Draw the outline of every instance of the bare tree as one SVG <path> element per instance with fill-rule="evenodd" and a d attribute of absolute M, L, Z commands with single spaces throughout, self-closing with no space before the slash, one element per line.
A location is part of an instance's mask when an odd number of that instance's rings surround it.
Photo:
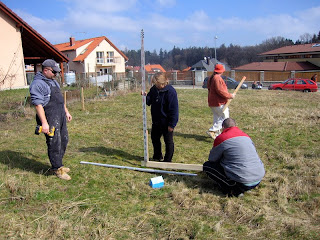
<path fill-rule="evenodd" d="M 312 41 L 312 35 L 308 33 L 305 33 L 301 35 L 300 36 L 299 40 L 304 44 L 307 43 L 311 43 Z"/>
<path fill-rule="evenodd" d="M 16 74 L 5 73 L 1 67 L 0 70 L 0 87 L 4 85 L 5 83 L 9 83 L 10 88 L 11 88 L 16 77 Z"/>

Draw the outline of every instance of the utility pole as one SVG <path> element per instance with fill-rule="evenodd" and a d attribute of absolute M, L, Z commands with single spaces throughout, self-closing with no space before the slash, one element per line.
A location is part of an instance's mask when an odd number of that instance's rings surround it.
<path fill-rule="evenodd" d="M 215 42 L 214 40 L 215 44 L 215 59 L 217 63 L 217 59 L 216 46 L 216 41 L 218 38 L 216 35 L 214 38 Z"/>
<path fill-rule="evenodd" d="M 141 64 L 142 84 L 142 97 L 143 117 L 143 123 L 144 143 L 144 165 L 146 165 L 146 162 L 149 161 L 148 148 L 148 134 L 147 125 L 146 106 L 146 98 L 145 94 L 146 90 L 145 75 L 145 61 L 144 42 L 144 32 L 142 28 L 141 33 Z"/>

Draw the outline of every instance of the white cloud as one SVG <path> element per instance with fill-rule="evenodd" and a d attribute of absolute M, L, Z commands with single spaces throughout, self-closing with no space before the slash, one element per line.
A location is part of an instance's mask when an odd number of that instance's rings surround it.
<path fill-rule="evenodd" d="M 15 13 L 19 16 L 29 25 L 34 29 L 41 35 L 48 40 L 53 44 L 64 42 L 70 37 L 69 31 L 65 30 L 65 25 L 63 20 L 51 19 L 52 20 L 47 19 L 43 19 L 36 17 L 32 15 L 16 9 Z"/>
<path fill-rule="evenodd" d="M 171 34 L 169 35 L 164 35 L 163 38 L 164 41 L 173 45 L 177 45 L 176 46 L 180 44 L 183 44 L 185 42 L 185 38 L 179 36 L 177 35 Z"/>
<path fill-rule="evenodd" d="M 160 31 L 164 30 L 169 31 L 180 31 L 183 26 L 183 22 L 180 20 L 173 18 L 168 18 L 164 16 L 157 14 L 152 14 L 148 20 L 149 21 L 142 20 L 142 24 L 144 22 L 146 22 L 145 26 L 146 25 L 148 26 L 155 31 L 160 30 Z"/>
<path fill-rule="evenodd" d="M 64 21 L 68 22 L 68 25 L 72 25 L 74 28 L 81 29 L 85 29 L 88 31 L 95 31 L 99 30 L 102 31 L 114 30 L 124 32 L 139 31 L 139 23 L 127 17 L 123 17 L 119 15 L 115 15 L 109 14 L 107 19 L 105 15 L 91 12 L 79 12 L 75 13 L 69 14 L 68 18 Z"/>
<path fill-rule="evenodd" d="M 316 33 L 320 30 L 318 24 L 320 21 L 320 8 L 316 8 L 314 9 L 309 9 L 304 12 L 296 13 L 292 15 L 287 14 L 275 15 L 271 15 L 263 17 L 252 19 L 244 19 L 236 17 L 229 18 L 225 19 L 220 18 L 216 20 L 217 31 L 221 32 L 222 34 L 233 31 L 242 33 L 242 35 L 248 35 L 252 37 L 252 42 L 256 39 L 266 40 L 268 38 L 279 36 L 291 39 L 294 41 L 298 39 L 301 34 L 306 33 Z"/>
<path fill-rule="evenodd" d="M 157 0 L 156 2 L 162 7 L 170 8 L 175 6 L 176 4 L 176 0 Z"/>
<path fill-rule="evenodd" d="M 81 38 L 94 37 L 104 35 L 108 37 L 112 36 L 111 42 L 116 38 L 115 44 L 124 47 L 125 45 L 129 49 L 140 44 L 139 40 L 140 30 L 143 28 L 148 39 L 148 45 L 154 45 L 153 49 L 158 48 L 162 48 L 166 49 L 174 45 L 182 48 L 192 46 L 212 46 L 214 43 L 213 36 L 218 35 L 217 47 L 223 43 L 229 45 L 230 43 L 242 45 L 248 45 L 260 43 L 270 37 L 280 36 L 291 39 L 294 41 L 298 39 L 300 35 L 307 33 L 314 34 L 319 32 L 320 13 L 320 7 L 311 8 L 288 14 L 269 15 L 251 19 L 223 14 L 219 17 L 213 17 L 208 9 L 200 10 L 195 9 L 192 13 L 181 15 L 172 15 L 170 11 L 165 11 L 154 9 L 152 7 L 170 8 L 179 4 L 174 0 L 158 0 L 154 1 L 148 0 L 103 0 L 99 1 L 83 0 L 64 0 L 67 4 L 67 13 L 62 18 L 56 19 L 49 19 L 36 17 L 21 11 L 16 11 L 17 14 L 42 35 L 54 43 L 67 42 L 69 37 L 77 32 L 83 32 L 88 33 Z"/>
<path fill-rule="evenodd" d="M 212 26 L 211 20 L 207 14 L 202 10 L 201 11 L 197 11 L 195 12 L 185 20 L 185 24 L 186 24 L 185 28 L 191 28 L 192 30 L 199 31 L 209 31 Z"/>
<path fill-rule="evenodd" d="M 70 8 L 70 11 L 75 11 L 75 12 L 79 11 L 83 11 L 92 12 L 90 11 L 99 12 L 104 12 L 108 13 L 113 12 L 120 12 L 129 10 L 134 7 L 135 7 L 137 0 L 101 0 L 97 1 L 87 0 L 63 0 L 68 3 Z"/>

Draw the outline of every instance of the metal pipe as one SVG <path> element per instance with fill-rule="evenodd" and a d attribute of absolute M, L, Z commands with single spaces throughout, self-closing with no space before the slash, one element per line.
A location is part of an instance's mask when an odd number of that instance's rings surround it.
<path fill-rule="evenodd" d="M 145 172 L 157 173 L 168 174 L 180 175 L 189 176 L 197 176 L 197 174 L 191 173 L 177 172 L 173 171 L 157 170 L 158 169 L 140 168 L 134 167 L 115 165 L 107 164 L 95 163 L 91 162 L 81 161 L 80 164 L 84 164 L 100 166 L 114 168 L 125 169 L 138 171 Z"/>

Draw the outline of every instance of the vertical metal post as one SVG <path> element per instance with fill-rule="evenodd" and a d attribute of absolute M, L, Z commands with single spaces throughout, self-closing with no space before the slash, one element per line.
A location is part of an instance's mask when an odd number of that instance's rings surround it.
<path fill-rule="evenodd" d="M 143 165 L 145 166 L 147 161 L 149 161 L 148 146 L 148 134 L 147 125 L 146 106 L 146 98 L 145 94 L 146 90 L 145 75 L 145 61 L 144 42 L 144 32 L 142 28 L 141 33 L 141 65 L 142 85 L 142 98 L 143 118 L 143 123 L 144 143 L 144 160 Z"/>

